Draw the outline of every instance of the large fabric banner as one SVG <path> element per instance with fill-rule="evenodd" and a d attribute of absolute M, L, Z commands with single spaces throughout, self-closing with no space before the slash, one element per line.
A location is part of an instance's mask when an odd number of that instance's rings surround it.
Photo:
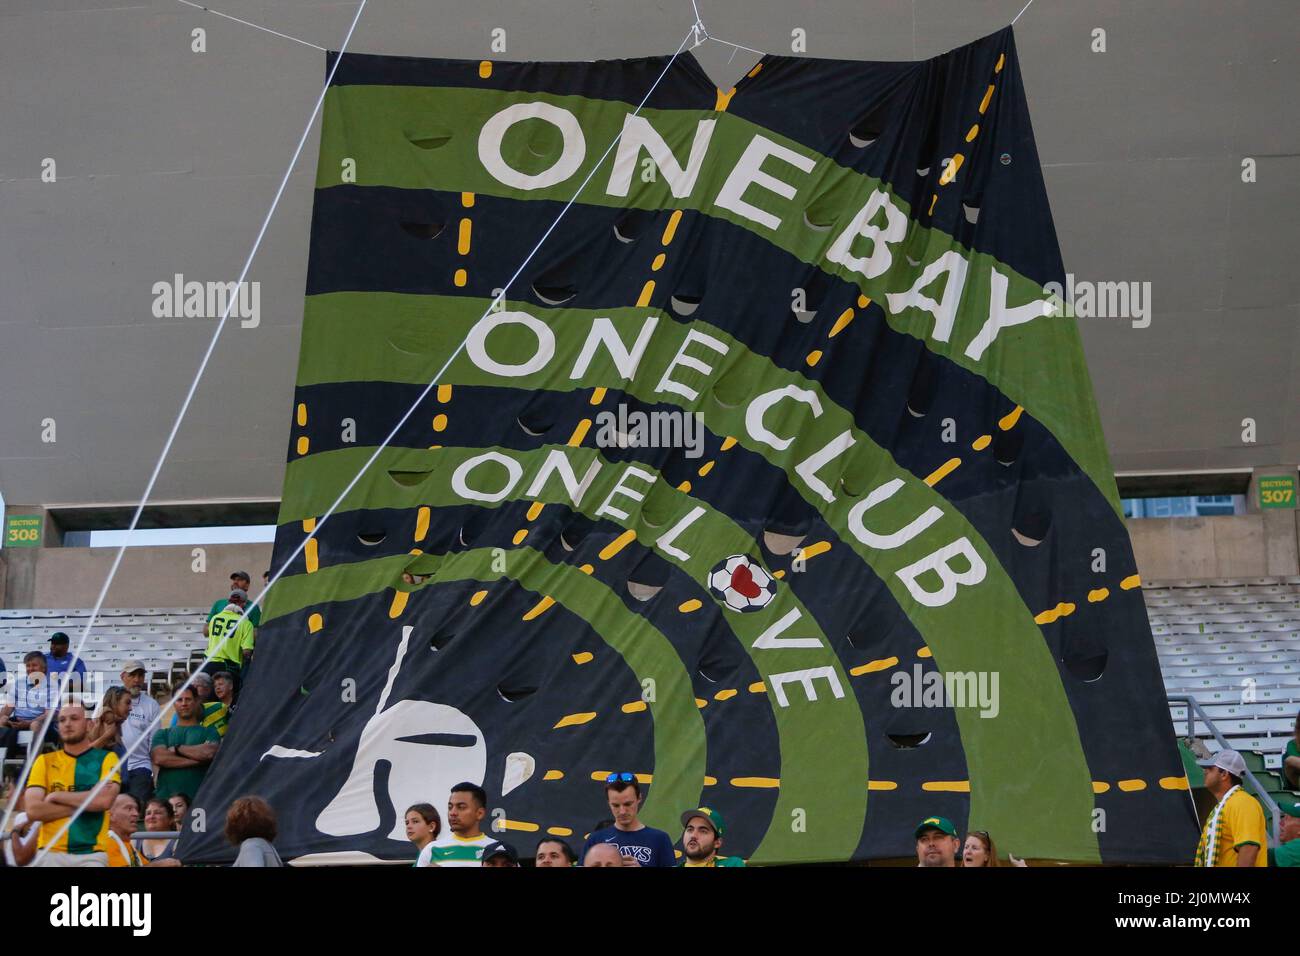
<path fill-rule="evenodd" d="M 285 562 L 380 446 L 384 447 L 272 591 L 242 701 L 198 799 L 209 831 L 184 837 L 183 856 L 228 859 L 216 822 L 238 795 L 262 793 L 279 811 L 282 855 L 320 860 L 413 859 L 402 816 L 417 801 L 444 806 L 452 783 L 478 780 L 489 793 L 489 825 L 527 851 L 547 833 L 579 842 L 608 813 L 601 783 L 610 771 L 634 771 L 645 784 L 644 821 L 680 837 L 679 813 L 704 803 L 727 818 L 725 852 L 759 864 L 911 856 L 917 821 L 941 813 L 1018 856 L 1092 863 L 1188 860 L 1196 824 L 1078 334 L 1045 287 L 1064 278 L 1010 28 L 928 61 L 875 63 L 764 55 L 732 90 L 717 90 L 691 54 L 587 63 L 510 63 L 345 55 L 326 100 L 316 184 L 300 362 L 275 561 Z"/>

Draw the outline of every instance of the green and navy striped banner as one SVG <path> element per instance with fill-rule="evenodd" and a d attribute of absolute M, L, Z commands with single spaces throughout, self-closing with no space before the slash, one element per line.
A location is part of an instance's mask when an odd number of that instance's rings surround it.
<path fill-rule="evenodd" d="M 492 823 L 526 849 L 547 833 L 578 841 L 608 814 L 600 781 L 611 771 L 634 771 L 647 784 L 643 820 L 679 836 L 681 810 L 708 804 L 727 818 L 726 852 L 761 864 L 911 856 L 916 821 L 940 813 L 1018 856 L 1088 862 L 1171 862 L 1188 858 L 1197 830 L 1075 321 L 1058 316 L 1044 285 L 1064 279 L 1010 28 L 924 63 L 879 63 L 764 56 L 731 91 L 717 90 L 690 54 L 588 63 L 511 63 L 345 55 L 326 99 L 317 174 L 301 353 L 275 564 L 286 561 L 414 403 L 415 410 L 273 590 L 242 702 L 198 801 L 213 814 L 244 792 L 261 792 L 280 810 L 282 855 L 361 853 L 383 860 L 412 857 L 401 821 L 413 802 L 444 803 L 450 784 L 472 778 L 488 790 Z M 228 855 L 217 836 L 190 836 L 181 851 L 199 859 Z"/>

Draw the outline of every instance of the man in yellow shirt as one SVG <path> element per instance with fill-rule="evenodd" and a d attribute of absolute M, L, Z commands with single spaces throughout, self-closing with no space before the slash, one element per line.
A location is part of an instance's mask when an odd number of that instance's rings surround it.
<path fill-rule="evenodd" d="M 1243 757 L 1235 751 L 1226 749 L 1218 752 L 1212 759 L 1198 762 L 1205 770 L 1205 786 L 1218 802 L 1207 818 L 1193 865 L 1208 867 L 1267 867 L 1267 826 L 1264 812 L 1258 801 L 1243 790 L 1241 785 L 1246 769 Z"/>
<path fill-rule="evenodd" d="M 58 729 L 62 743 L 60 749 L 42 754 L 35 760 L 27 782 L 24 807 L 30 819 L 41 822 L 37 858 L 43 866 L 108 866 L 108 812 L 119 793 L 118 757 L 112 752 L 91 747 L 88 731 L 89 722 L 84 706 L 78 697 L 69 697 L 62 702 L 58 712 Z M 109 781 L 92 800 L 88 800 L 88 791 L 106 777 Z M 84 812 L 66 829 L 63 821 L 84 805 Z"/>
<path fill-rule="evenodd" d="M 114 802 L 109 813 L 108 850 L 108 866 L 113 867 L 138 867 L 146 865 L 131 841 L 131 835 L 137 830 L 139 815 L 139 805 L 134 796 L 128 793 L 121 793 Z"/>

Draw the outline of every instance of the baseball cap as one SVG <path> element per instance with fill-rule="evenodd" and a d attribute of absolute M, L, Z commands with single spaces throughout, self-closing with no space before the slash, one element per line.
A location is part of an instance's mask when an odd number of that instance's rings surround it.
<path fill-rule="evenodd" d="M 143 671 L 147 670 L 144 664 L 141 660 L 132 658 L 123 661 L 119 670 L 122 673 L 132 673 L 136 671 Z"/>
<path fill-rule="evenodd" d="M 949 836 L 957 837 L 957 833 L 955 827 L 950 820 L 945 817 L 939 816 L 926 817 L 915 829 L 915 838 L 919 839 L 923 832 L 928 829 L 936 829 Z"/>
<path fill-rule="evenodd" d="M 1281 812 L 1286 815 L 1294 817 L 1300 818 L 1300 804 L 1292 800 L 1285 798 L 1278 798 L 1276 801 Z"/>
<path fill-rule="evenodd" d="M 1206 760 L 1197 760 L 1198 765 L 1204 768 L 1214 767 L 1225 771 L 1238 777 L 1243 777 L 1246 769 L 1244 758 L 1237 751 L 1229 749 L 1222 749 L 1213 758 Z"/>
<path fill-rule="evenodd" d="M 486 846 L 481 859 L 484 862 L 496 856 L 505 855 L 512 863 L 518 864 L 518 855 L 516 850 L 511 844 L 501 841 L 496 841 Z"/>
<path fill-rule="evenodd" d="M 248 594 L 246 590 L 241 588 L 232 588 L 230 594 L 230 598 L 239 597 L 246 600 L 248 598 Z"/>
<path fill-rule="evenodd" d="M 693 818 L 702 817 L 708 820 L 718 836 L 723 836 L 725 828 L 721 814 L 717 811 L 707 807 L 701 807 L 686 811 L 681 814 L 681 823 L 684 828 Z"/>
<path fill-rule="evenodd" d="M 69 636 L 64 632 L 54 632 L 50 638 L 50 643 L 56 643 L 69 644 L 70 642 Z"/>

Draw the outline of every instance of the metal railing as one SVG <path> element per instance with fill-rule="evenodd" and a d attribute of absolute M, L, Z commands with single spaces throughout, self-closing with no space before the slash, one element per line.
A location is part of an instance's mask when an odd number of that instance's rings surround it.
<path fill-rule="evenodd" d="M 1203 723 L 1223 749 L 1235 749 L 1221 733 L 1198 701 L 1191 695 L 1167 696 L 1168 704 L 1187 704 L 1187 738 L 1196 738 L 1195 727 L 1197 722 Z M 1274 847 L 1281 843 L 1281 809 L 1247 766 L 1245 770 L 1245 777 L 1253 789 L 1255 796 L 1270 815 L 1272 822 L 1271 836 Z"/>

